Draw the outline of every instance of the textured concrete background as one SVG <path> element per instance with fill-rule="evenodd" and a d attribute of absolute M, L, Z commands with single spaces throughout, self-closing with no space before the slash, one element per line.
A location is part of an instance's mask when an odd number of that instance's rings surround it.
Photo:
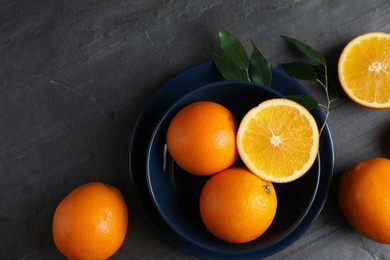
<path fill-rule="evenodd" d="M 279 35 L 289 35 L 308 43 L 328 57 L 332 83 L 338 86 L 335 64 L 343 46 L 354 37 L 368 31 L 390 31 L 390 2 L 386 0 L 367 1 L 363 0 L 273 0 L 216 1 L 204 0 L 183 1 L 163 0 L 114 0 L 110 1 L 92 0 L 45 1 L 41 0 L 2 0 L 0 6 L 0 251 L 0 259 L 64 259 L 55 247 L 51 236 L 51 223 L 55 207 L 65 195 L 78 186 L 90 181 L 106 182 L 119 188 L 125 196 L 129 210 L 129 228 L 125 243 L 112 259 L 193 259 L 163 240 L 148 220 L 130 184 L 128 165 L 129 143 L 136 120 L 150 96 L 167 80 L 185 68 L 210 59 L 206 44 L 218 45 L 218 38 L 214 17 L 218 17 L 222 24 L 250 48 L 249 39 L 253 39 L 273 66 L 292 59 L 291 51 Z M 339 100 L 332 108 L 329 124 L 334 140 L 336 160 L 335 180 L 323 212 L 305 235 L 289 247 L 268 259 L 390 259 L 390 247 L 370 241 L 352 230 L 339 211 L 336 200 L 337 176 L 356 162 L 374 156 L 390 157 L 390 122 L 389 111 L 376 111 L 359 107 L 348 100 L 341 91 Z M 323 96 L 320 87 L 304 85 L 320 101 Z"/>

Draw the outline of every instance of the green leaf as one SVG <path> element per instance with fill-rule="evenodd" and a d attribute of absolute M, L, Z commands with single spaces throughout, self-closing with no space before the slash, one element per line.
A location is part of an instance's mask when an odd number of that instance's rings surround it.
<path fill-rule="evenodd" d="M 244 47 L 238 39 L 233 35 L 222 27 L 222 26 L 217 19 L 218 30 L 219 30 L 220 45 L 223 52 L 226 58 L 237 65 L 240 68 L 244 70 L 248 70 L 248 56 Z"/>
<path fill-rule="evenodd" d="M 327 65 L 327 64 L 326 60 L 322 54 L 315 50 L 310 46 L 296 39 L 287 36 L 283 36 L 283 34 L 281 37 L 294 44 L 302 53 L 306 55 L 312 59 L 325 66 Z"/>
<path fill-rule="evenodd" d="M 222 57 L 212 50 L 212 49 L 208 44 L 207 46 L 209 51 L 211 55 L 218 70 L 226 80 L 248 80 L 247 77 L 246 72 L 240 68 L 234 63 Z"/>
<path fill-rule="evenodd" d="M 292 62 L 290 63 L 285 63 L 281 64 L 285 72 L 292 77 L 302 80 L 317 80 L 318 76 L 314 68 L 309 64 L 301 62 Z"/>
<path fill-rule="evenodd" d="M 292 94 L 294 95 L 286 95 L 285 97 L 298 103 L 305 107 L 308 111 L 309 110 L 313 109 L 319 105 L 319 103 L 313 98 L 309 96 L 296 94 Z"/>
<path fill-rule="evenodd" d="M 250 64 L 250 73 L 252 81 L 256 83 L 261 84 L 265 86 L 269 86 L 271 85 L 271 81 L 272 75 L 270 66 L 268 62 L 261 52 L 258 49 L 255 45 L 253 41 L 251 41 L 253 49 Z"/>

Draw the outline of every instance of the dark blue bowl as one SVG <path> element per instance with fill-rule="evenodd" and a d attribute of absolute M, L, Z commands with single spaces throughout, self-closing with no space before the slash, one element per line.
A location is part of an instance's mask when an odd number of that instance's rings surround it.
<path fill-rule="evenodd" d="M 155 127 L 149 143 L 146 159 L 146 171 L 147 183 L 151 197 L 158 212 L 164 221 L 180 236 L 191 244 L 213 254 L 239 257 L 268 255 L 267 250 L 275 251 L 275 248 L 283 249 L 286 244 L 285 239 L 297 228 L 305 231 L 312 224 L 313 219 L 306 220 L 307 214 L 310 210 L 316 197 L 320 179 L 320 154 L 313 166 L 304 176 L 292 182 L 283 184 L 274 184 L 277 193 L 278 205 L 275 218 L 270 227 L 264 234 L 255 240 L 244 244 L 233 244 L 225 242 L 213 236 L 204 226 L 199 211 L 199 197 L 203 186 L 209 177 L 196 176 L 188 173 L 179 167 L 172 159 L 167 151 L 165 141 L 166 131 L 171 120 L 178 111 L 185 106 L 196 101 L 214 101 L 228 108 L 239 122 L 248 111 L 263 101 L 268 99 L 282 97 L 282 95 L 271 88 L 244 81 L 219 81 L 193 90 L 176 101 L 164 114 Z M 239 158 L 235 165 L 243 165 Z"/>

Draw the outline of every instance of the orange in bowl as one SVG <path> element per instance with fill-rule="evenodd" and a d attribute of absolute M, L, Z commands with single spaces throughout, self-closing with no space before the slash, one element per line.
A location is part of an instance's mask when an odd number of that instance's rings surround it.
<path fill-rule="evenodd" d="M 290 182 L 299 178 L 307 172 L 313 165 L 317 157 L 319 146 L 319 133 L 317 124 L 314 118 L 308 110 L 296 102 L 283 98 L 277 98 L 275 99 L 270 99 L 261 103 L 256 107 L 252 109 L 245 115 L 240 124 L 237 136 L 237 147 L 242 160 L 248 168 L 262 179 L 278 183 Z"/>
<path fill-rule="evenodd" d="M 166 138 L 167 147 L 170 154 L 178 165 L 188 172 L 197 175 L 211 175 L 221 171 L 231 166 L 236 160 L 238 156 L 236 145 L 237 122 L 232 113 L 225 107 L 215 102 L 209 101 L 199 101 L 190 104 L 181 109 L 174 117 L 171 121 L 168 128 Z"/>
<path fill-rule="evenodd" d="M 200 198 L 200 213 L 203 221 L 207 228 L 213 235 L 225 241 L 233 243 L 245 243 L 254 240 L 263 234 L 270 226 L 275 216 L 277 207 L 277 196 L 272 183 L 261 179 L 250 171 L 245 167 L 232 167 L 214 175 L 208 180 L 202 190 Z"/>

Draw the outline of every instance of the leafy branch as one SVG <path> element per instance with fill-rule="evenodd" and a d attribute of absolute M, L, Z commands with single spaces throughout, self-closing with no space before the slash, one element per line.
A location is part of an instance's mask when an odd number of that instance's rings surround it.
<path fill-rule="evenodd" d="M 272 76 L 271 66 L 252 40 L 251 39 L 252 51 L 250 59 L 242 43 L 232 34 L 224 28 L 217 19 L 217 24 L 219 33 L 220 45 L 223 55 L 220 55 L 212 49 L 210 45 L 207 46 L 211 56 L 218 70 L 226 80 L 244 80 L 257 83 L 266 86 L 271 86 Z M 321 134 L 329 116 L 330 104 L 338 98 L 330 100 L 328 84 L 327 63 L 325 58 L 311 47 L 301 41 L 285 36 L 281 36 L 285 39 L 292 43 L 304 54 L 313 60 L 319 63 L 322 67 L 321 73 L 322 79 L 318 75 L 315 66 L 302 62 L 294 62 L 281 64 L 286 73 L 292 77 L 302 80 L 315 80 L 324 88 L 328 104 L 324 105 L 319 103 L 313 98 L 309 96 L 296 94 L 294 95 L 287 95 L 286 98 L 293 100 L 299 103 L 309 110 L 319 106 L 325 109 L 325 118 L 323 124 L 320 129 Z"/>
<path fill-rule="evenodd" d="M 311 59 L 320 64 L 320 67 L 303 62 L 295 62 L 285 63 L 281 64 L 286 73 L 292 77 L 301 80 L 314 80 L 320 84 L 325 92 L 327 104 L 317 104 L 325 110 L 325 118 L 323 123 L 320 129 L 320 133 L 322 133 L 328 119 L 330 112 L 330 106 L 332 102 L 336 101 L 338 97 L 331 99 L 329 93 L 329 86 L 328 75 L 327 62 L 323 55 L 318 52 L 308 45 L 296 39 L 290 37 L 284 36 L 280 36 L 294 45 L 300 52 L 304 54 Z M 320 75 L 316 72 L 319 70 Z"/>
<path fill-rule="evenodd" d="M 219 30 L 220 46 L 224 56 L 221 56 L 212 49 L 210 45 L 208 45 L 208 49 L 212 57 L 217 68 L 224 78 L 228 80 L 245 80 L 266 86 L 270 86 L 272 74 L 270 66 L 267 60 L 252 41 L 251 41 L 253 49 L 250 60 L 244 47 L 240 41 L 232 34 L 222 27 L 222 26 L 217 20 L 218 30 Z"/>

